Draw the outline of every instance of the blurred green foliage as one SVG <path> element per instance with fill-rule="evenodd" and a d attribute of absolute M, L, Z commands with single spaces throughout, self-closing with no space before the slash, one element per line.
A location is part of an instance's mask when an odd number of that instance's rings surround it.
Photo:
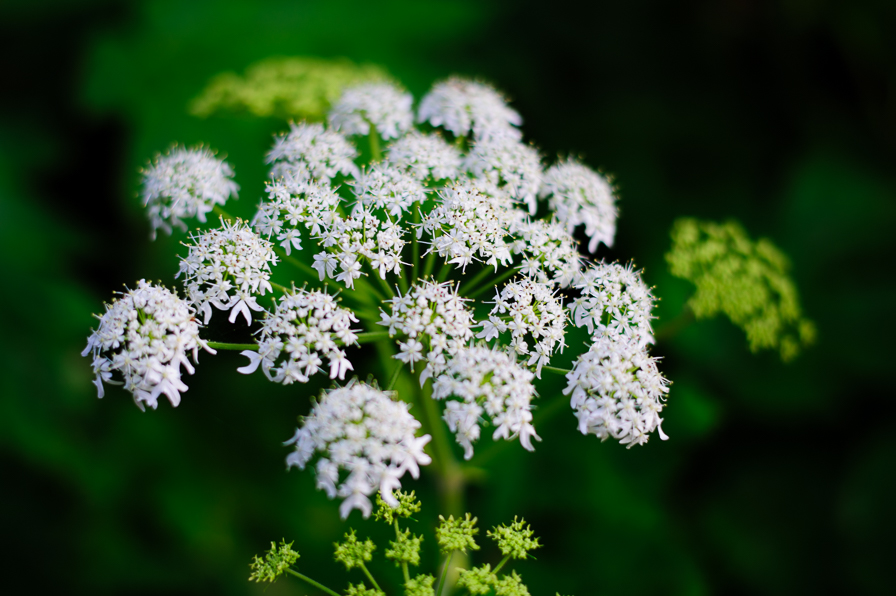
<path fill-rule="evenodd" d="M 731 220 L 722 224 L 698 221 L 692 218 L 682 218 L 675 221 L 671 232 L 672 246 L 666 257 L 671 274 L 695 283 L 696 291 L 687 304 L 697 319 L 711 318 L 721 312 L 746 332 L 750 350 L 755 353 L 765 348 L 778 351 L 783 361 L 790 361 L 798 355 L 802 348 L 814 342 L 816 333 L 814 323 L 803 317 L 796 287 L 789 274 L 790 263 L 785 255 L 768 239 L 751 240 L 741 225 Z"/>
<path fill-rule="evenodd" d="M 278 117 L 282 119 L 299 119 L 322 120 L 330 106 L 346 86 L 364 82 L 385 80 L 389 78 L 385 70 L 378 66 L 369 64 L 357 65 L 346 59 L 327 60 L 308 57 L 271 57 L 248 66 L 244 78 L 232 72 L 226 72 L 215 75 L 200 94 L 189 103 L 189 112 L 196 116 L 206 117 L 217 112 L 232 113 L 247 112 L 258 117 Z"/>
<path fill-rule="evenodd" d="M 560 416 L 538 430 L 543 439 L 534 455 L 502 450 L 466 504 L 488 528 L 522 514 L 545 544 L 525 574 L 532 593 L 693 594 L 889 593 L 895 497 L 896 413 L 884 372 L 891 366 L 896 282 L 890 273 L 896 210 L 896 124 L 887 90 L 896 85 L 896 4 L 871 0 L 840 2 L 591 3 L 586 9 L 540 3 L 285 0 L 90 2 L 5 2 L 0 10 L 0 41 L 6 64 L 0 114 L 0 267 L 3 278 L 0 362 L 0 460 L 3 466 L 4 593 L 37 589 L 96 594 L 261 594 L 247 579 L 251 557 L 280 536 L 289 536 L 319 580 L 343 586 L 329 549 L 347 529 L 310 474 L 284 472 L 282 447 L 321 386 L 281 387 L 233 371 L 245 361 L 234 353 L 202 358 L 181 406 L 142 414 L 122 390 L 97 401 L 81 348 L 104 299 L 143 276 L 171 285 L 181 247 L 177 236 L 151 243 L 137 196 L 138 167 L 173 142 L 219 148 L 234 166 L 242 198 L 227 209 L 248 218 L 265 186 L 264 155 L 282 124 L 272 119 L 194 118 L 184 107 L 220 71 L 238 72 L 271 56 L 345 57 L 355 63 L 381 64 L 419 98 L 434 80 L 456 73 L 485 77 L 510 96 L 525 120 L 523 131 L 549 158 L 566 151 L 614 174 L 622 193 L 616 250 L 599 249 L 598 258 L 636 260 L 660 297 L 658 327 L 676 318 L 694 287 L 669 273 L 664 262 L 672 222 L 683 215 L 709 220 L 737 219 L 756 236 L 771 237 L 790 260 L 805 312 L 820 328 L 818 344 L 787 367 L 769 353 L 750 355 L 738 330 L 719 318 L 692 325 L 657 346 L 663 372 L 674 381 L 663 427 L 672 439 L 629 451 L 576 434 L 573 416 Z M 555 377 L 538 385 L 542 408 L 563 397 Z M 305 594 L 304 586 L 280 579 L 265 594 Z M 436 489 L 426 476 L 413 487 L 426 505 Z M 389 532 L 362 521 L 358 530 L 385 544 Z M 250 328 L 227 328 L 235 343 L 249 337 Z M 439 554 L 424 541 L 421 559 L 432 563 Z M 437 511 L 428 510 L 420 522 L 435 527 Z M 473 563 L 498 563 L 479 551 Z M 47 572 L 47 544 L 57 556 Z"/>

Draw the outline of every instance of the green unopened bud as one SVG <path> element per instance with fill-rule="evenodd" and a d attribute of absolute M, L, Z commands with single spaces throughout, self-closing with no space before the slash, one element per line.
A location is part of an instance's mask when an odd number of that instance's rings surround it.
<path fill-rule="evenodd" d="M 494 588 L 496 596 L 530 596 L 528 589 L 522 582 L 520 577 L 515 571 L 508 575 L 504 575 L 494 583 Z"/>
<path fill-rule="evenodd" d="M 355 535 L 355 530 L 351 530 L 350 532 L 345 534 L 345 541 L 341 543 L 335 543 L 335 560 L 344 564 L 348 570 L 357 567 L 363 567 L 364 562 L 370 561 L 376 546 L 369 538 L 362 542 L 358 541 Z"/>
<path fill-rule="evenodd" d="M 469 570 L 460 570 L 457 582 L 458 587 L 467 589 L 472 595 L 483 595 L 489 593 L 494 585 L 498 582 L 498 579 L 491 569 L 490 565 L 486 564 Z"/>
<path fill-rule="evenodd" d="M 364 584 L 357 584 L 353 585 L 349 585 L 345 592 L 346 596 L 386 596 L 382 591 L 371 588 L 367 588 Z"/>
<path fill-rule="evenodd" d="M 389 547 L 385 552 L 385 556 L 399 565 L 403 563 L 416 566 L 419 565 L 421 544 L 423 536 L 412 535 L 409 530 L 398 533 L 396 541 L 390 541 Z"/>
<path fill-rule="evenodd" d="M 475 543 L 474 536 L 480 531 L 475 526 L 478 518 L 472 518 L 468 512 L 463 519 L 455 519 L 453 515 L 446 519 L 440 515 L 439 518 L 441 523 L 436 529 L 436 536 L 440 549 L 443 554 L 448 554 L 456 550 L 466 552 L 467 547 L 473 550 L 478 550 L 479 546 Z"/>
<path fill-rule="evenodd" d="M 248 580 L 259 582 L 265 581 L 272 582 L 280 575 L 293 565 L 300 555 L 291 548 L 293 543 L 286 543 L 284 539 L 279 546 L 272 542 L 270 550 L 265 555 L 263 559 L 255 556 L 250 564 L 251 574 Z"/>
<path fill-rule="evenodd" d="M 414 514 L 420 511 L 421 505 L 414 492 L 406 493 L 399 490 L 394 493 L 399 503 L 398 507 L 394 508 L 384 502 L 379 492 L 376 496 L 377 509 L 373 517 L 378 521 L 382 520 L 390 524 L 397 518 L 409 518 Z"/>
<path fill-rule="evenodd" d="M 541 546 L 536 538 L 532 538 L 533 530 L 526 524 L 524 519 L 519 519 L 518 521 L 516 516 L 511 524 L 498 526 L 486 534 L 497 542 L 499 548 L 504 556 L 509 556 L 515 559 L 525 559 L 529 551 Z"/>
<path fill-rule="evenodd" d="M 435 582 L 435 578 L 431 575 L 419 575 L 405 582 L 405 596 L 434 596 L 434 592 L 433 583 Z"/>

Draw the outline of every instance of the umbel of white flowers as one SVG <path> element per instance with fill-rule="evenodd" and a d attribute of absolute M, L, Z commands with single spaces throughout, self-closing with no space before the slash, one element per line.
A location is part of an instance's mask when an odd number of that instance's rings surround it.
<path fill-rule="evenodd" d="M 416 375 L 422 388 L 417 398 L 442 402 L 442 417 L 470 460 L 483 426 L 491 426 L 493 439 L 516 439 L 529 451 L 538 437 L 533 422 L 534 380 L 546 371 L 566 373 L 571 406 L 580 432 L 634 446 L 659 429 L 668 386 L 650 352 L 653 294 L 633 267 L 589 261 L 574 234 L 585 234 L 588 252 L 614 241 L 617 214 L 614 188 L 608 179 L 572 158 L 545 169 L 538 150 L 522 141 L 521 118 L 494 89 L 482 83 L 454 78 L 436 84 L 414 113 L 412 96 L 391 83 L 371 83 L 347 89 L 331 110 L 327 124 L 297 123 L 276 139 L 266 161 L 272 166 L 266 194 L 250 223 L 222 221 L 220 228 L 193 233 L 180 267 L 186 298 L 154 299 L 152 308 L 132 292 L 109 308 L 88 343 L 99 389 L 119 375 L 139 403 L 154 406 L 162 393 L 176 406 L 184 386 L 179 367 L 194 371 L 183 354 L 204 345 L 194 313 L 207 324 L 218 310 L 260 326 L 242 374 L 260 371 L 276 384 L 304 383 L 321 372 L 346 385 L 326 391 L 289 444 L 296 446 L 288 462 L 303 468 L 314 458 L 319 487 L 343 500 L 342 515 L 355 508 L 369 514 L 369 497 L 378 489 L 389 503 L 402 475 L 430 462 L 422 450 L 429 436 L 415 437 L 420 425 L 395 395 L 350 376 L 359 366 L 356 345 L 389 337 L 396 368 L 382 371 L 378 386 L 391 388 L 400 366 Z M 231 168 L 204 149 L 174 148 L 144 172 L 145 197 L 153 230 L 181 227 L 183 217 L 202 217 L 235 193 Z M 571 371 L 550 366 L 553 358 L 567 348 L 566 329 L 570 322 L 589 331 L 588 345 L 577 346 Z M 290 268 L 299 283 L 289 288 L 272 283 L 272 269 Z M 363 163 L 357 141 L 369 142 L 372 159 Z M 163 291 L 141 283 L 137 292 Z M 278 297 L 258 301 L 273 291 Z"/>

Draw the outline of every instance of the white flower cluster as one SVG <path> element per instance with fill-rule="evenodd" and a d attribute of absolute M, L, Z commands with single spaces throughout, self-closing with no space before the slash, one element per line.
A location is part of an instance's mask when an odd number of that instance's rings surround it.
<path fill-rule="evenodd" d="M 529 355 L 527 366 L 536 366 L 536 376 L 540 377 L 542 367 L 547 364 L 555 350 L 559 348 L 561 352 L 565 345 L 564 335 L 567 316 L 566 311 L 560 301 L 546 285 L 527 279 L 523 279 L 509 283 L 500 291 L 496 291 L 495 304 L 477 337 L 488 341 L 509 330 L 511 334 L 511 346 L 518 355 Z M 531 350 L 526 340 L 529 335 L 535 340 L 534 349 Z"/>
<path fill-rule="evenodd" d="M 338 216 L 336 209 L 341 200 L 332 187 L 311 180 L 305 181 L 296 180 L 291 174 L 285 177 L 267 184 L 268 200 L 261 202 L 251 224 L 258 233 L 269 237 L 274 235 L 289 256 L 292 249 L 302 250 L 300 224 L 310 231 L 313 236 L 320 236 L 323 230 L 331 227 Z"/>
<path fill-rule="evenodd" d="M 436 84 L 430 92 L 421 101 L 418 112 L 417 122 L 428 122 L 434 126 L 441 126 L 458 137 L 464 137 L 472 131 L 475 139 L 507 138 L 518 139 L 522 136 L 518 128 L 522 123 L 522 117 L 507 105 L 505 100 L 498 92 L 488 85 L 455 77 Z"/>
<path fill-rule="evenodd" d="M 405 231 L 398 223 L 387 218 L 381 219 L 371 209 L 359 202 L 347 217 L 340 216 L 334 217 L 330 226 L 322 231 L 319 237 L 323 250 L 314 255 L 313 268 L 318 271 L 321 282 L 327 277 L 333 277 L 350 289 L 354 288 L 354 281 L 364 275 L 362 268 L 366 259 L 373 271 L 377 271 L 383 280 L 389 272 L 401 276 L 401 254 L 406 242 L 402 237 Z"/>
<path fill-rule="evenodd" d="M 556 284 L 563 288 L 570 286 L 581 271 L 581 259 L 574 240 L 562 225 L 556 221 L 532 220 L 528 219 L 512 223 L 510 228 L 514 236 L 513 251 L 523 256 L 521 273 L 543 284 Z"/>
<path fill-rule="evenodd" d="M 222 220 L 220 229 L 209 230 L 191 237 L 192 243 L 188 245 L 188 255 L 182 259 L 177 277 L 183 274 L 188 301 L 203 315 L 206 325 L 212 316 L 211 305 L 221 310 L 231 310 L 229 320 L 232 324 L 240 313 L 251 325 L 251 310 L 258 311 L 264 310 L 256 303 L 256 296 L 272 290 L 270 283 L 270 266 L 278 262 L 270 242 L 260 238 L 244 221 L 231 224 Z"/>
<path fill-rule="evenodd" d="M 357 204 L 367 206 L 373 209 L 381 209 L 391 218 L 400 219 L 405 212 L 409 211 L 414 203 L 426 201 L 427 191 L 418 178 L 394 165 L 378 161 L 362 173 L 353 191 L 359 200 Z"/>
<path fill-rule="evenodd" d="M 233 171 L 227 163 L 215 157 L 211 151 L 203 147 L 188 149 L 175 146 L 164 155 L 158 155 L 143 173 L 143 187 L 141 196 L 152 226 L 153 240 L 159 227 L 170 235 L 174 226 L 186 232 L 187 226 L 182 220 L 193 217 L 204 223 L 206 214 L 212 211 L 215 205 L 223 205 L 230 196 L 236 198 L 239 187 L 232 179 Z"/>
<path fill-rule="evenodd" d="M 330 369 L 330 378 L 344 380 L 347 371 L 354 369 L 340 346 L 357 344 L 357 336 L 351 325 L 359 321 L 350 310 L 339 306 L 336 298 L 322 291 L 300 289 L 284 295 L 276 303 L 273 312 L 265 312 L 258 342 L 259 351 L 247 350 L 240 353 L 250 359 L 250 364 L 237 370 L 242 373 L 251 374 L 261 365 L 262 370 L 271 381 L 286 384 L 296 382 L 305 383 L 320 370 L 323 363 L 322 357 L 327 357 Z"/>
<path fill-rule="evenodd" d="M 383 139 L 399 138 L 413 126 L 412 95 L 388 83 L 367 83 L 346 89 L 332 107 L 327 118 L 331 127 L 347 135 L 367 135 L 370 131 L 370 126 L 374 127 Z"/>
<path fill-rule="evenodd" d="M 537 208 L 537 195 L 540 188 L 543 174 L 541 159 L 537 150 L 533 147 L 522 143 L 515 139 L 505 137 L 480 141 L 474 144 L 466 158 L 466 167 L 473 176 L 486 179 L 503 190 L 514 200 L 526 205 L 530 214 L 534 215 Z"/>
<path fill-rule="evenodd" d="M 353 159 L 358 156 L 358 151 L 345 137 L 337 132 L 326 130 L 322 124 L 316 123 L 292 124 L 289 133 L 277 137 L 273 148 L 267 156 L 267 163 L 272 163 L 271 176 L 274 180 L 289 175 L 300 181 L 311 179 L 327 184 L 339 174 L 346 176 L 357 176 L 359 170 Z"/>
<path fill-rule="evenodd" d="M 454 354 L 472 338 L 473 314 L 467 307 L 464 299 L 458 296 L 457 289 L 450 284 L 426 281 L 415 285 L 403 296 L 398 296 L 386 302 L 391 302 L 391 314 L 381 310 L 381 324 L 388 327 L 390 338 L 399 335 L 406 337 L 406 341 L 399 343 L 400 352 L 394 357 L 411 365 L 412 370 L 415 363 L 425 358 L 428 364 L 420 376 L 421 385 L 430 377 L 440 373 L 446 362 L 446 357 Z"/>
<path fill-rule="evenodd" d="M 388 393 L 366 384 L 352 381 L 346 386 L 326 391 L 287 445 L 294 444 L 296 450 L 287 457 L 287 467 L 296 466 L 303 470 L 317 452 L 322 455 L 316 464 L 317 485 L 328 493 L 329 498 L 338 496 L 344 499 L 340 506 L 340 514 L 345 519 L 353 509 L 360 509 L 365 518 L 369 516 L 372 508 L 369 497 L 378 489 L 384 501 L 395 508 L 399 504 L 392 491 L 401 488 L 400 478 L 408 471 L 414 479 L 419 476 L 419 466 L 430 464 L 431 458 L 422 451 L 430 439 L 430 435 L 414 436 L 421 425 L 409 412 L 407 403 L 392 399 Z"/>
<path fill-rule="evenodd" d="M 476 190 L 464 188 L 458 185 L 443 191 L 435 208 L 423 216 L 422 224 L 418 231 L 418 238 L 425 231 L 433 239 L 429 251 L 434 251 L 448 263 L 456 265 L 463 270 L 475 259 L 497 269 L 498 265 L 509 266 L 512 262 L 511 248 L 506 239 L 510 232 L 510 224 L 506 210 Z"/>
<path fill-rule="evenodd" d="M 104 383 L 121 384 L 111 379 L 116 371 L 123 379 L 125 389 L 132 393 L 136 404 L 143 410 L 146 404 L 155 410 L 160 395 L 164 394 L 175 408 L 180 402 L 180 394 L 188 389 L 181 379 L 181 365 L 192 375 L 195 370 L 186 356 L 191 353 L 196 363 L 199 348 L 215 353 L 199 336 L 199 326 L 193 317 L 194 312 L 186 302 L 164 287 L 152 285 L 141 279 L 136 289 L 127 291 L 110 305 L 106 305 L 106 311 L 100 318 L 98 328 L 90 335 L 82 356 L 93 355 L 93 371 L 96 376 L 95 383 L 100 399 L 104 396 Z"/>
<path fill-rule="evenodd" d="M 436 134 L 424 134 L 412 129 L 408 134 L 393 141 L 386 149 L 386 160 L 398 167 L 408 171 L 420 180 L 432 179 L 437 180 L 455 178 L 459 175 L 462 163 L 461 154 L 457 147 L 449 144 L 440 136 Z"/>
<path fill-rule="evenodd" d="M 563 394 L 571 395 L 571 407 L 575 410 L 579 423 L 579 430 L 584 434 L 594 434 L 603 440 L 612 437 L 629 447 L 647 442 L 650 432 L 657 429 L 662 440 L 669 438 L 662 432 L 660 415 L 668 388 L 668 381 L 659 373 L 655 359 L 648 354 L 645 348 L 626 336 L 602 338 L 591 346 L 590 350 L 577 359 L 571 372 L 567 373 L 568 385 Z"/>
<path fill-rule="evenodd" d="M 447 400 L 444 418 L 451 431 L 456 433 L 457 441 L 465 450 L 465 459 L 469 460 L 473 454 L 473 444 L 480 436 L 479 420 L 484 411 L 496 428 L 493 434 L 494 441 L 500 438 L 510 440 L 518 436 L 523 447 L 530 451 L 534 450 L 531 439 L 540 440 L 532 424 L 531 401 L 535 394 L 532 383 L 533 373 L 520 366 L 515 357 L 503 351 L 480 346 L 460 349 L 448 362 L 443 373 L 433 382 L 433 398 L 442 400 L 455 395 L 462 400 Z"/>
<path fill-rule="evenodd" d="M 593 253 L 601 242 L 610 248 L 613 244 L 616 231 L 617 210 L 614 190 L 609 181 L 583 164 L 571 159 L 552 166 L 544 174 L 540 191 L 540 197 L 549 197 L 549 206 L 554 212 L 558 220 L 567 226 L 567 231 L 571 233 L 577 226 L 584 225 L 586 235 L 590 238 L 588 250 Z"/>
<path fill-rule="evenodd" d="M 601 262 L 590 266 L 580 275 L 575 284 L 581 291 L 581 296 L 570 304 L 571 313 L 576 326 L 586 326 L 594 341 L 600 338 L 624 336 L 633 340 L 635 344 L 642 346 L 654 342 L 654 338 L 651 323 L 654 298 L 650 290 L 643 281 L 639 272 L 634 271 L 632 265 L 623 266 L 616 263 L 609 264 Z"/>

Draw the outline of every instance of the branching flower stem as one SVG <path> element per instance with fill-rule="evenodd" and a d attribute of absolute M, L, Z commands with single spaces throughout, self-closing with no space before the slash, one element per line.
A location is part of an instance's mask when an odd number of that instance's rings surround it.
<path fill-rule="evenodd" d="M 341 595 L 327 587 L 304 575 L 300 573 L 288 568 L 286 572 L 304 581 L 310 585 L 332 596 L 341 596 Z"/>
<path fill-rule="evenodd" d="M 487 291 L 495 288 L 502 282 L 508 279 L 517 273 L 518 269 L 517 267 L 510 267 L 509 269 L 500 275 L 475 289 L 469 292 L 465 292 L 465 297 L 470 298 L 475 298 Z"/>

